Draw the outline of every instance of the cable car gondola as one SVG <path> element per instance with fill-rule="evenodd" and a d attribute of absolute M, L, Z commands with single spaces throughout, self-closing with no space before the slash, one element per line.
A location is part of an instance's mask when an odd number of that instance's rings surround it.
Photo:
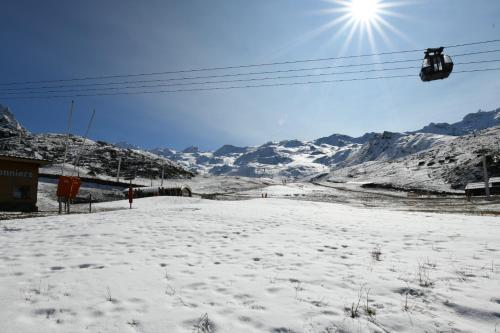
<path fill-rule="evenodd" d="M 444 46 L 439 48 L 430 48 L 426 49 L 425 54 L 420 73 L 421 80 L 425 82 L 447 78 L 451 73 L 453 69 L 453 62 L 451 58 L 447 55 L 443 54 Z"/>

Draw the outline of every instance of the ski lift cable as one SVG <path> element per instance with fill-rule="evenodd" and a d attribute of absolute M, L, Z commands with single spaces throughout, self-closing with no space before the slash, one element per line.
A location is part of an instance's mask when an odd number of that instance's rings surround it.
<path fill-rule="evenodd" d="M 0 91 L 26 90 L 27 89 L 41 89 L 74 87 L 95 86 L 110 85 L 125 84 L 138 83 L 157 82 L 163 82 L 184 80 L 201 79 L 214 78 L 233 77 L 253 75 L 259 75 L 281 73 L 295 72 L 341 68 L 358 67 L 376 65 L 393 64 L 411 62 L 421 62 L 421 58 L 416 59 L 411 59 L 391 61 L 354 64 L 314 67 L 304 68 L 295 68 L 278 70 L 268 71 L 263 71 L 244 73 L 236 73 L 215 75 L 173 78 L 149 80 L 116 82 L 96 83 L 83 84 L 54 86 L 36 87 L 26 87 L 2 89 Z"/>
<path fill-rule="evenodd" d="M 6 98 L 7 99 L 42 99 L 63 98 L 86 97 L 109 96 L 128 95 L 151 94 L 173 93 L 180 92 L 208 91 L 223 90 L 269 87 L 292 86 L 315 84 L 348 82 L 361 81 L 385 79 L 406 78 L 414 78 L 419 76 L 411 73 L 405 75 L 383 76 L 342 79 L 331 80 L 311 81 L 301 82 L 279 83 L 253 85 L 234 86 L 218 87 L 205 87 L 184 89 L 166 90 L 158 90 L 152 91 L 150 90 L 142 91 L 105 93 L 85 94 L 61 95 L 31 96 L 26 96 Z M 457 71 L 453 73 L 455 74 L 476 72 L 499 71 L 500 67 L 496 68 L 490 68 Z"/>
<path fill-rule="evenodd" d="M 38 91 L 8 92 L 3 95 L 29 94 L 60 93 L 74 92 L 99 91 L 129 89 L 150 88 L 180 86 L 201 85 L 227 83 L 246 82 L 262 81 L 283 79 L 300 78 L 311 77 L 326 76 L 339 75 L 354 74 L 400 70 L 409 69 L 418 69 L 418 67 L 412 66 L 408 66 L 406 67 L 401 67 L 381 69 L 374 69 L 357 71 L 332 72 L 328 73 L 306 74 L 300 75 L 278 76 L 263 77 L 261 78 L 250 78 L 244 79 L 224 80 L 212 81 L 192 82 L 176 83 L 166 84 L 145 85 L 135 86 L 111 87 L 80 89 L 59 90 L 45 91 Z"/>
<path fill-rule="evenodd" d="M 42 91 L 10 92 L 3 94 L 6 95 L 33 94 L 63 93 L 76 92 L 101 91 L 117 90 L 128 89 L 157 88 L 162 87 L 184 86 L 197 85 L 217 84 L 226 83 L 247 82 L 264 81 L 273 80 L 299 78 L 314 77 L 327 76 L 356 74 L 376 72 L 395 71 L 410 69 L 418 69 L 418 67 L 412 66 L 407 66 L 405 67 L 401 67 L 378 69 L 374 69 L 355 71 L 334 72 L 284 76 L 275 76 L 259 78 L 251 78 L 231 80 L 206 81 L 200 82 L 191 82 L 167 84 L 144 85 L 136 86 L 112 87 L 81 89 L 56 90 L 48 91 Z M 485 63 L 500 62 L 500 59 L 492 59 L 494 60 L 474 61 L 457 63 L 454 65 L 464 65 Z"/>
<path fill-rule="evenodd" d="M 492 40 L 489 40 L 474 42 L 459 44 L 445 46 L 443 47 L 449 49 L 452 48 L 456 48 L 461 47 L 478 45 L 485 44 L 500 42 L 500 39 L 496 39 Z"/>
<path fill-rule="evenodd" d="M 420 57 L 419 59 L 411 59 L 390 61 L 366 63 L 316 67 L 302 68 L 297 68 L 269 71 L 263 71 L 243 73 L 238 73 L 215 75 L 201 76 L 174 78 L 147 80 L 129 81 L 79 84 L 35 87 L 21 87 L 0 89 L 0 94 L 9 91 L 20 91 L 34 89 L 56 89 L 78 87 L 91 87 L 126 84 L 147 83 L 160 82 L 179 81 L 197 79 L 206 79 L 230 77 L 237 77 L 251 75 L 258 75 L 284 73 L 318 70 L 341 68 L 357 67 L 392 64 L 421 61 Z M 486 51 L 472 52 L 453 55 L 451 57 L 458 57 L 500 52 L 500 49 L 495 49 Z M 95 90 L 93 89 L 89 89 L 88 91 Z M 366 71 L 358 71 L 361 73 Z"/>
<path fill-rule="evenodd" d="M 186 73 L 210 71 L 223 70 L 230 70 L 234 69 L 258 67 L 295 64 L 302 63 L 325 61 L 348 59 L 399 54 L 418 52 L 422 52 L 422 49 L 411 49 L 413 50 L 393 51 L 376 53 L 344 56 L 309 59 L 307 59 L 265 63 L 240 65 L 213 67 L 209 67 L 193 69 L 189 69 L 169 71 L 144 73 L 128 74 L 114 75 L 94 76 L 78 77 L 66 79 L 31 81 L 21 81 L 0 83 L 0 86 L 4 86 L 26 84 L 47 83 L 91 80 L 110 79 L 114 78 L 135 77 L 157 75 L 177 74 Z M 488 40 L 444 46 L 446 48 L 457 48 L 461 47 L 495 43 L 500 42 L 500 39 L 496 39 L 492 40 Z"/>
<path fill-rule="evenodd" d="M 500 49 L 495 49 L 493 50 L 477 51 L 478 52 L 462 53 L 463 54 L 450 55 L 453 57 L 458 57 L 474 55 L 482 54 L 493 53 L 500 52 Z"/>

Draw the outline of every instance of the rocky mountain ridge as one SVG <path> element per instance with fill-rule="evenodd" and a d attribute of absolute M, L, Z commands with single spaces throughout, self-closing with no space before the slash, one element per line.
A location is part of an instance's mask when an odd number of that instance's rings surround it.
<path fill-rule="evenodd" d="M 500 126 L 500 108 L 492 111 L 484 111 L 480 110 L 475 113 L 471 113 L 467 115 L 460 121 L 452 124 L 444 123 L 431 123 L 419 130 L 413 132 L 440 134 L 443 135 L 460 136 L 474 133 L 491 127 Z"/>
<path fill-rule="evenodd" d="M 15 136 L 19 136 L 27 133 L 27 130 L 15 119 L 14 115 L 9 108 L 4 106 L 0 104 L 0 138 L 7 138 Z"/>
<path fill-rule="evenodd" d="M 304 142 L 297 140 L 285 140 L 278 142 L 268 142 L 260 146 L 250 147 L 238 147 L 230 145 L 225 145 L 212 152 L 202 152 L 196 147 L 191 146 L 182 151 L 166 148 L 158 148 L 151 151 L 157 154 L 162 155 L 176 161 L 193 172 L 216 175 L 232 175 L 258 177 L 258 176 L 303 177 L 318 173 L 327 172 L 372 161 L 389 161 L 402 158 L 431 148 L 437 145 L 446 144 L 453 141 L 456 137 L 474 133 L 500 124 L 500 108 L 489 112 L 480 111 L 466 115 L 461 121 L 451 124 L 436 124 L 432 123 L 417 131 L 402 133 L 385 132 L 381 133 L 367 133 L 359 137 L 352 137 L 347 135 L 335 134 L 310 141 Z"/>
<path fill-rule="evenodd" d="M 83 146 L 84 138 L 76 135 L 70 135 L 65 170 L 66 174 L 78 173 L 85 176 L 103 177 L 115 177 L 118 169 L 118 159 L 122 159 L 120 168 L 122 177 L 126 176 L 158 179 L 163 172 L 165 178 L 188 178 L 195 175 L 191 172 L 186 170 L 178 164 L 164 157 L 142 150 L 130 148 L 123 148 L 101 141 L 86 140 Z M 32 134 L 22 127 L 8 108 L 0 106 L 0 154 L 35 158 L 47 160 L 51 163 L 42 169 L 42 172 L 61 174 L 62 165 L 66 142 L 66 135 L 49 133 L 39 134 Z"/>

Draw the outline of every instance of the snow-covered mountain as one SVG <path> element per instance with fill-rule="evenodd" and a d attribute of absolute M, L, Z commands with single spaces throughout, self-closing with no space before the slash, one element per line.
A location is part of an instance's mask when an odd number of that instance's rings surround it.
<path fill-rule="evenodd" d="M 444 136 L 427 149 L 401 158 L 381 159 L 377 160 L 373 159 L 360 163 L 350 164 L 344 167 L 335 169 L 319 178 L 331 181 L 351 181 L 376 183 L 381 185 L 388 184 L 392 186 L 410 189 L 429 189 L 438 190 L 461 189 L 469 182 L 483 181 L 482 155 L 488 156 L 487 161 L 489 176 L 500 176 L 500 126 L 496 126 L 471 134 L 456 137 Z M 418 133 L 414 135 L 430 135 Z M 363 156 L 363 150 L 358 151 Z"/>
<path fill-rule="evenodd" d="M 350 154 L 343 162 L 335 164 L 337 168 L 346 166 L 355 165 L 370 161 L 380 161 L 393 160 L 407 156 L 430 148 L 436 145 L 450 142 L 454 138 L 450 136 L 424 133 L 415 133 L 409 134 L 386 132 L 379 134 L 370 133 L 370 138 L 358 149 Z"/>
<path fill-rule="evenodd" d="M 263 176 L 300 177 L 323 172 L 368 161 L 389 160 L 403 157 L 429 148 L 436 144 L 446 143 L 455 137 L 420 133 L 408 134 L 384 132 L 380 134 L 371 133 L 360 138 L 353 138 L 346 136 L 329 137 L 307 142 L 292 140 L 277 142 L 269 142 L 263 145 L 255 147 L 244 147 L 224 146 L 213 152 L 201 152 L 191 148 L 178 153 L 168 149 L 164 156 L 171 158 L 187 168 L 197 172 L 218 175 Z M 162 154 L 162 150 L 156 149 L 155 153 Z"/>
<path fill-rule="evenodd" d="M 310 141 L 304 142 L 297 140 L 286 140 L 278 142 L 268 142 L 260 146 L 250 147 L 238 147 L 230 145 L 225 145 L 214 151 L 202 152 L 196 147 L 192 146 L 180 151 L 168 148 L 157 148 L 150 151 L 174 160 L 190 170 L 200 173 L 218 175 L 265 176 L 299 177 L 342 168 L 372 161 L 387 161 L 402 158 L 428 149 L 437 145 L 446 144 L 452 141 L 455 137 L 472 133 L 487 128 L 500 125 L 500 109 L 488 112 L 481 111 L 465 116 L 462 121 L 452 124 L 436 124 L 432 123 L 418 131 L 403 133 L 367 133 L 359 137 L 336 134 Z"/>
<path fill-rule="evenodd" d="M 20 123 L 16 120 L 13 114 L 9 108 L 4 106 L 0 104 L 0 138 L 6 138 L 14 136 L 17 136 L 27 133 L 26 129 L 22 127 Z"/>
<path fill-rule="evenodd" d="M 444 123 L 432 123 L 414 132 L 441 134 L 443 135 L 460 136 L 473 133 L 484 129 L 500 125 L 500 108 L 492 111 L 484 111 L 480 110 L 477 112 L 466 115 L 461 121 L 452 124 Z"/>

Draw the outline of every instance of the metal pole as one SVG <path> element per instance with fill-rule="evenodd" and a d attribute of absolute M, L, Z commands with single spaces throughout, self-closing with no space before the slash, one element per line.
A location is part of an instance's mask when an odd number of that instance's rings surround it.
<path fill-rule="evenodd" d="M 164 167 L 165 163 L 163 163 L 162 166 L 161 182 L 161 186 L 163 186 L 164 176 Z"/>
<path fill-rule="evenodd" d="M 74 102 L 72 99 L 71 104 L 70 111 L 68 121 L 68 128 L 66 142 L 65 149 L 62 166 L 61 175 L 64 175 L 64 169 L 67 156 L 68 149 L 69 143 L 70 132 L 71 128 L 72 116 L 74 108 Z"/>
<path fill-rule="evenodd" d="M 129 197 L 129 207 L 130 205 L 129 209 L 132 209 L 132 201 L 134 200 Z M 132 179 L 130 179 L 129 194 L 132 189 Z M 132 191 L 132 196 L 131 196 L 133 199 L 133 193 Z M 130 197 L 130 194 L 129 195 Z"/>
<path fill-rule="evenodd" d="M 153 185 L 153 180 L 152 165 L 152 160 L 150 163 L 150 171 L 149 169 L 150 175 L 151 186 L 150 184 L 151 188 Z"/>
<path fill-rule="evenodd" d="M 483 155 L 482 159 L 483 167 L 484 180 L 485 188 L 486 199 L 489 200 L 491 200 L 490 199 L 489 180 L 487 171 L 486 156 L 487 155 Z"/>
<path fill-rule="evenodd" d="M 93 212 L 92 211 L 92 196 L 93 195 L 89 194 L 89 213 Z"/>
<path fill-rule="evenodd" d="M 93 121 L 95 114 L 95 109 L 94 109 L 90 119 L 85 133 L 84 140 L 83 140 L 78 152 L 75 163 L 73 173 L 75 173 L 75 171 L 79 163 L 80 158 L 87 139 L 89 131 L 93 122 Z M 79 175 L 79 169 L 78 171 L 78 177 Z"/>
<path fill-rule="evenodd" d="M 117 177 L 116 181 L 117 183 L 119 182 L 120 170 L 121 166 L 121 162 L 122 158 L 120 157 L 119 156 L 118 162 Z"/>

